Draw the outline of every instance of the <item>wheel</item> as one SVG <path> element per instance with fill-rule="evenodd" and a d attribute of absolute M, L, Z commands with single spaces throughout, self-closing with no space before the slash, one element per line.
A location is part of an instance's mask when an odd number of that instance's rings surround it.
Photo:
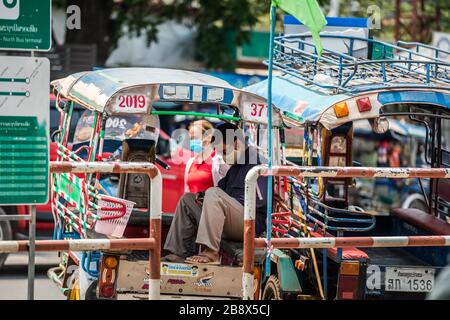
<path fill-rule="evenodd" d="M 423 200 L 419 199 L 415 199 L 417 200 L 412 201 L 409 207 L 411 208 L 418 209 L 422 211 L 427 212 L 428 210 L 428 208 L 426 204 Z"/>
<path fill-rule="evenodd" d="M 0 221 L 0 241 L 5 241 L 12 240 L 12 229 L 9 221 Z M 1 269 L 5 262 L 7 258 L 8 254 L 4 253 L 5 254 L 0 254 L 0 269 Z M 0 208 L 0 215 L 6 215 L 6 212 L 2 209 L 4 208 Z"/>
<path fill-rule="evenodd" d="M 93 281 L 95 282 L 92 282 L 86 291 L 85 296 L 85 300 L 98 300 L 97 295 L 97 289 L 98 281 Z"/>
<path fill-rule="evenodd" d="M 262 300 L 282 300 L 281 294 L 280 283 L 278 277 L 275 275 L 271 275 L 267 281 L 263 291 Z"/>
<path fill-rule="evenodd" d="M 402 205 L 402 208 L 411 208 L 418 209 L 425 212 L 428 212 L 428 208 L 425 201 L 424 197 L 420 194 L 416 193 L 408 196 L 405 200 Z"/>

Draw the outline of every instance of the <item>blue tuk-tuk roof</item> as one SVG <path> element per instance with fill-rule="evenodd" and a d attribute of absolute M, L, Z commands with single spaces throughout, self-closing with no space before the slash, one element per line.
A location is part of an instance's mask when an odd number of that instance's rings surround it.
<path fill-rule="evenodd" d="M 387 88 L 369 91 L 363 91 L 356 94 L 345 93 L 331 94 L 310 88 L 310 86 L 302 80 L 289 74 L 282 76 L 274 76 L 272 82 L 272 103 L 281 111 L 289 117 L 294 117 L 302 123 L 313 123 L 318 122 L 328 129 L 333 129 L 347 122 L 378 117 L 382 106 L 390 104 L 411 103 L 434 105 L 450 109 L 450 90 L 446 90 L 434 88 L 425 89 L 412 87 L 396 88 Z M 267 99 L 268 95 L 268 79 L 244 88 L 244 90 L 254 93 Z M 349 104 L 350 113 L 348 117 L 337 118 L 333 110 L 333 105 L 344 101 Z M 361 97 L 365 97 L 369 98 L 373 109 L 369 112 L 359 112 L 355 101 Z"/>

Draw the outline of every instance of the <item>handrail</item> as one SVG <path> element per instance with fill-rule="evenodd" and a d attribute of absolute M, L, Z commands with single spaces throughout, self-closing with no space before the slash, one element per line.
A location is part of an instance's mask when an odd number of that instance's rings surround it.
<path fill-rule="evenodd" d="M 310 194 L 309 190 L 303 190 L 305 187 L 293 184 L 294 190 L 297 196 L 302 196 L 308 199 L 314 205 L 308 205 L 308 208 L 312 213 L 305 212 L 304 215 L 309 220 L 320 225 L 323 229 L 335 231 L 339 232 L 343 231 L 350 232 L 363 232 L 371 230 L 375 227 L 376 219 L 373 215 L 363 211 L 356 211 L 348 209 L 335 208 L 322 203 L 320 199 Z M 367 219 L 344 217 L 338 217 L 330 216 L 330 213 L 337 213 L 352 216 L 361 216 Z M 367 226 L 341 226 L 333 225 L 333 223 L 351 223 L 365 225 Z M 317 215 L 325 221 L 323 221 L 313 215 Z M 318 209 L 324 209 L 321 211 Z"/>

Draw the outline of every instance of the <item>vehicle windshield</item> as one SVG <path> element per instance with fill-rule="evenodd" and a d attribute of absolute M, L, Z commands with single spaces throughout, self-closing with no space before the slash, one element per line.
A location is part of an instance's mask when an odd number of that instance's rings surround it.
<path fill-rule="evenodd" d="M 127 139 L 141 139 L 157 141 L 159 133 L 159 118 L 154 115 L 120 115 L 118 116 L 112 116 L 107 119 L 105 133 L 105 140 L 110 140 L 121 141 Z M 90 140 L 92 132 L 92 127 L 94 120 L 94 113 L 86 109 L 81 116 L 77 124 L 74 137 L 74 144 L 82 143 Z"/>

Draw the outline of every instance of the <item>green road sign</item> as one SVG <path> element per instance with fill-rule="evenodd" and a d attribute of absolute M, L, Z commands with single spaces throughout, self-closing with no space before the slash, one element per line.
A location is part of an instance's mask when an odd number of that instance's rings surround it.
<path fill-rule="evenodd" d="M 0 204 L 44 204 L 48 201 L 49 182 L 49 116 L 50 112 L 49 101 L 49 90 L 50 64 L 48 58 L 37 58 L 4 56 L 0 58 Z"/>
<path fill-rule="evenodd" d="M 0 0 L 0 49 L 23 50 L 48 51 L 51 47 L 51 0 Z"/>

